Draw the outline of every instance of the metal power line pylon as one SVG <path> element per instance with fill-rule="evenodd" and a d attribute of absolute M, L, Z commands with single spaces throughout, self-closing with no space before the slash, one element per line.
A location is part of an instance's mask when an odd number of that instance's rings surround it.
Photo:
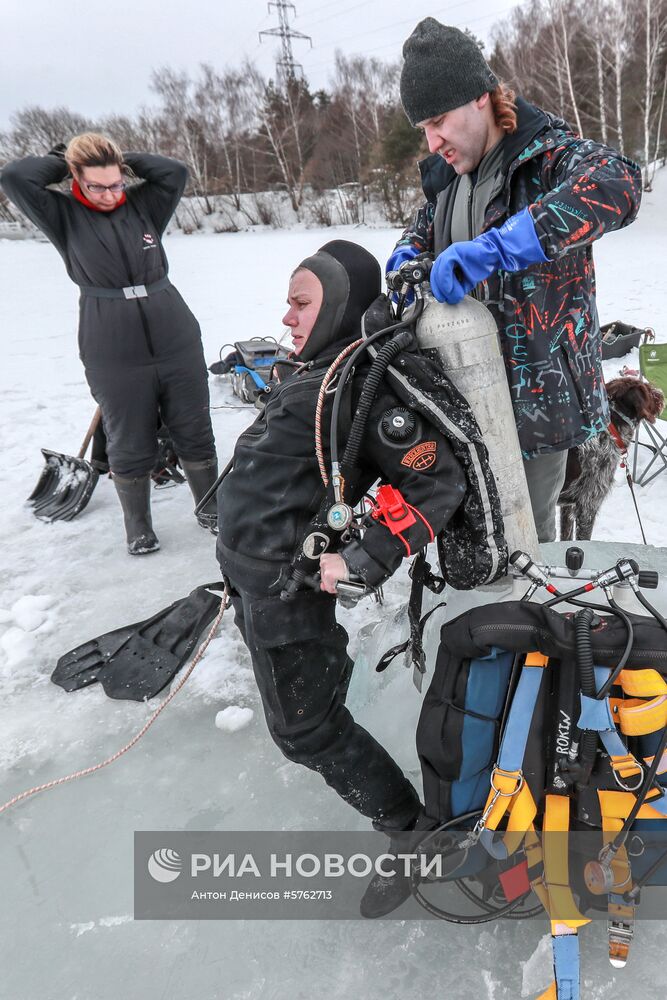
<path fill-rule="evenodd" d="M 290 7 L 296 16 L 296 9 L 293 3 L 283 0 L 272 0 L 268 4 L 269 13 L 272 7 L 278 11 L 279 27 L 259 31 L 260 43 L 263 35 L 280 37 L 282 53 L 280 57 L 276 62 L 279 71 L 287 81 L 296 79 L 297 69 L 303 74 L 303 67 L 294 61 L 291 43 L 292 39 L 308 40 L 312 48 L 312 41 L 311 37 L 292 29 L 289 24 L 287 11 Z"/>

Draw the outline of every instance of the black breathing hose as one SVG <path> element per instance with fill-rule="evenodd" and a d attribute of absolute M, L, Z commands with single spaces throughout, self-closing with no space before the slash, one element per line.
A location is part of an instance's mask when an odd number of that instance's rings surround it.
<path fill-rule="evenodd" d="M 402 330 L 379 350 L 365 379 L 342 460 L 342 464 L 348 469 L 352 469 L 356 467 L 369 413 L 377 394 L 378 389 L 388 367 L 394 359 L 408 347 L 412 341 L 413 335 L 409 330 Z"/>
<path fill-rule="evenodd" d="M 597 699 L 602 700 L 607 697 L 611 689 L 627 662 L 631 652 L 634 641 L 634 631 L 632 622 L 628 615 L 616 602 L 611 596 L 608 596 L 609 605 L 614 614 L 622 619 L 627 629 L 628 635 L 624 652 L 621 659 L 608 678 L 596 694 Z"/>
<path fill-rule="evenodd" d="M 651 766 L 645 774 L 634 804 L 621 828 L 611 844 L 615 852 L 624 844 L 635 820 L 650 791 L 653 789 L 655 780 L 667 745 L 667 728 L 665 728 L 655 752 Z"/>
<path fill-rule="evenodd" d="M 584 608 L 577 612 L 574 619 L 576 651 L 576 659 L 579 675 L 581 690 L 584 695 L 595 698 L 597 693 L 595 679 L 594 663 L 591 634 L 591 630 L 594 614 L 591 608 Z M 598 742 L 597 732 L 590 730 L 584 730 L 581 742 L 580 759 L 581 770 L 579 779 L 576 784 L 578 789 L 585 788 L 588 783 L 595 759 Z"/>
<path fill-rule="evenodd" d="M 632 622 L 628 615 L 612 598 L 608 597 L 609 607 L 588 602 L 583 602 L 564 594 L 543 603 L 543 607 L 552 607 L 561 602 L 569 603 L 583 609 L 588 609 L 605 613 L 611 612 L 615 616 L 622 620 L 627 630 L 626 646 L 619 662 L 603 686 L 593 696 L 601 700 L 607 696 L 618 676 L 625 666 L 630 655 L 634 641 L 634 631 Z"/>
<path fill-rule="evenodd" d="M 667 621 L 649 601 L 644 596 L 639 589 L 635 590 L 635 595 L 637 599 L 642 605 L 660 624 L 667 632 Z"/>
<path fill-rule="evenodd" d="M 343 392 L 349 375 L 359 356 L 374 342 L 382 336 L 411 328 L 419 317 L 424 307 L 423 298 L 417 301 L 415 310 L 407 320 L 403 320 L 380 330 L 368 337 L 348 358 L 336 386 L 333 403 L 330 436 L 330 447 L 331 463 L 335 466 L 339 461 L 338 448 L 338 424 Z"/>

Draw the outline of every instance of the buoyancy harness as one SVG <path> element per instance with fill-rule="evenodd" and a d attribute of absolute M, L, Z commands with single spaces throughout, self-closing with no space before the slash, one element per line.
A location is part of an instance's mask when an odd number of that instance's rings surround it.
<path fill-rule="evenodd" d="M 507 915 L 517 918 L 535 913 L 525 907 L 532 891 L 551 920 L 555 981 L 539 1000 L 580 1000 L 577 930 L 599 912 L 608 916 L 609 959 L 616 968 L 625 965 L 634 930 L 635 912 L 643 886 L 667 885 L 667 622 L 639 591 L 639 586 L 656 586 L 655 574 L 639 574 L 636 564 L 626 560 L 604 573 L 596 575 L 577 592 L 603 587 L 609 606 L 587 605 L 570 614 L 549 607 L 564 600 L 577 605 L 576 596 L 561 594 L 549 583 L 553 598 L 545 604 L 511 601 L 476 608 L 443 625 L 433 680 L 425 697 L 417 731 L 417 747 L 423 772 L 427 833 L 419 849 L 444 856 L 448 876 L 483 913 L 469 918 L 435 905 L 417 871 L 413 880 L 414 895 L 430 913 L 455 922 L 476 923 Z M 626 579 L 651 617 L 624 612 L 614 600 L 609 584 Z M 512 558 L 533 580 L 548 580 L 538 566 Z"/>
<path fill-rule="evenodd" d="M 445 436 L 466 477 L 466 493 L 460 507 L 436 539 L 442 577 L 431 574 L 423 552 L 418 554 L 413 578 L 439 592 L 446 582 L 456 589 L 465 590 L 496 580 L 507 572 L 507 546 L 504 536 L 500 499 L 484 442 L 472 410 L 434 357 L 418 350 L 413 330 L 425 304 L 419 283 L 415 284 L 414 308 L 404 317 L 395 317 L 385 296 L 376 301 L 362 320 L 362 338 L 348 354 L 335 360 L 324 379 L 323 386 L 337 373 L 330 429 L 331 470 L 323 470 L 323 483 L 328 488 L 321 507 L 311 522 L 293 562 L 283 595 L 286 600 L 304 584 L 318 586 L 317 574 L 320 553 L 342 533 L 360 530 L 353 514 L 359 455 L 368 415 L 381 381 L 385 378 L 397 397 Z M 342 456 L 339 451 L 339 416 L 349 377 L 365 352 L 372 360 Z M 368 593 L 368 589 L 358 585 L 358 597 Z M 375 322 L 376 330 L 367 321 L 372 312 Z"/>

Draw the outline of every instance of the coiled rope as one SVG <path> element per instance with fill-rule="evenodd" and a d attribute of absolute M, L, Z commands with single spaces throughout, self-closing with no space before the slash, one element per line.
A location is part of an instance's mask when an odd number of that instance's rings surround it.
<path fill-rule="evenodd" d="M 215 635 L 224 613 L 229 604 L 229 589 L 226 583 L 218 613 L 206 637 L 199 647 L 191 663 L 183 676 L 169 694 L 160 704 L 146 722 L 142 728 L 131 740 L 114 754 L 102 761 L 83 769 L 26 790 L 18 794 L 0 806 L 0 814 L 22 801 L 32 796 L 74 780 L 94 773 L 116 761 L 138 743 L 164 710 L 185 684 L 204 654 Z"/>

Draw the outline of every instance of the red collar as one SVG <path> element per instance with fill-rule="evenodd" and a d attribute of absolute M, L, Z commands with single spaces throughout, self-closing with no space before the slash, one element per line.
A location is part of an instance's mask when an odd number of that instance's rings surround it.
<path fill-rule="evenodd" d="M 105 214 L 109 214 L 109 211 L 102 209 L 87 199 L 83 193 L 77 180 L 75 178 L 72 182 L 72 193 L 75 199 L 89 209 Z M 123 191 L 122 195 L 112 211 L 113 211 L 121 205 L 125 203 L 126 199 L 126 193 Z"/>
<path fill-rule="evenodd" d="M 610 422 L 608 426 L 608 431 L 618 450 L 624 454 L 627 452 L 627 447 L 614 423 Z"/>

